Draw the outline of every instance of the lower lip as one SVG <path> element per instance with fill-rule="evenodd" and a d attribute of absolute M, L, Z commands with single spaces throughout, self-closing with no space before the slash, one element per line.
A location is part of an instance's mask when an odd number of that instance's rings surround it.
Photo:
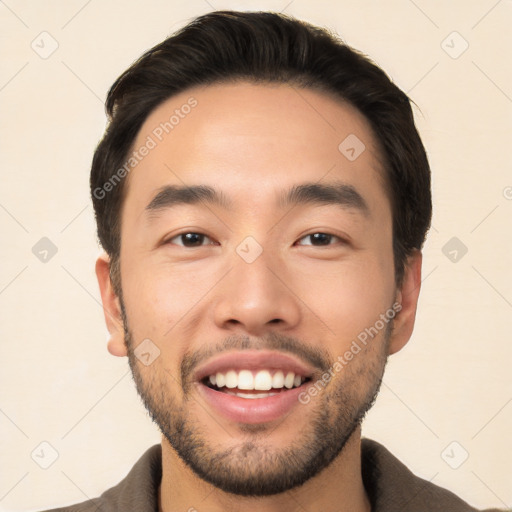
<path fill-rule="evenodd" d="M 303 389 L 303 385 L 289 390 L 278 392 L 276 395 L 263 398 L 248 399 L 239 397 L 215 390 L 201 383 L 198 383 L 199 391 L 213 409 L 225 417 L 236 422 L 248 424 L 255 424 L 269 422 L 281 418 L 289 413 L 295 406 L 300 404 L 298 398 Z"/>

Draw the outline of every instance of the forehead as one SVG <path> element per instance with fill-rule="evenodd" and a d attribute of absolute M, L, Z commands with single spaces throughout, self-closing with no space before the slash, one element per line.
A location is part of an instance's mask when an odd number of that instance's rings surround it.
<path fill-rule="evenodd" d="M 369 196 L 369 202 L 382 200 L 386 189 L 382 156 L 368 121 L 357 109 L 327 94 L 286 84 L 257 84 L 240 82 L 191 88 L 167 100 L 150 114 L 141 128 L 132 147 L 132 152 L 138 152 L 136 164 L 129 174 L 124 207 L 141 212 L 163 185 L 207 185 L 224 191 L 235 206 L 252 206 L 253 210 L 265 202 L 266 197 L 301 182 L 347 182 Z"/>

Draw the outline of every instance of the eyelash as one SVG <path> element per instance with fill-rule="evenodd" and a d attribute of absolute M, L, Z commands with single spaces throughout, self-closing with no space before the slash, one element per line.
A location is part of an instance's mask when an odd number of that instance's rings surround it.
<path fill-rule="evenodd" d="M 330 233 L 320 232 L 315 232 L 305 235 L 299 239 L 299 241 L 304 239 L 308 237 L 312 237 L 314 235 L 325 235 L 331 238 L 329 240 L 335 239 L 342 243 L 346 243 L 347 241 L 338 236 Z M 174 236 L 163 243 L 166 244 L 171 244 L 173 240 L 184 236 L 189 234 L 198 235 L 202 237 L 211 238 L 206 235 L 202 233 L 196 232 L 184 232 Z M 191 248 L 204 247 L 204 245 L 193 247 L 188 247 L 182 244 L 174 244 L 186 248 Z M 326 245 L 318 245 L 316 246 L 311 243 L 306 245 L 308 246 L 317 247 L 323 247 Z M 328 247 L 334 244 L 326 244 Z"/>
<path fill-rule="evenodd" d="M 302 240 L 308 237 L 312 237 L 314 235 L 325 235 L 331 238 L 329 239 L 331 240 L 336 239 L 338 242 L 345 243 L 346 241 L 340 237 L 336 235 L 330 233 L 320 232 L 316 232 L 305 235 L 298 240 Z M 312 244 L 306 244 L 315 247 L 321 247 L 324 245 L 315 246 Z M 327 244 L 327 246 L 330 246 L 335 244 Z"/>
<path fill-rule="evenodd" d="M 190 232 L 189 231 L 178 234 L 164 242 L 164 244 L 171 244 L 173 240 L 183 237 L 190 234 L 197 235 L 204 237 L 209 238 L 208 236 L 202 233 L 196 232 Z M 184 245 L 180 244 L 176 244 L 174 245 L 179 245 L 185 248 L 189 248 Z M 203 248 L 203 245 L 199 246 Z"/>

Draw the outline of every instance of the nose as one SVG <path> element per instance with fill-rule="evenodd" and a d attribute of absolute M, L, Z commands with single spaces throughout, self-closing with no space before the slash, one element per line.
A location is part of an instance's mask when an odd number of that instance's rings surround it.
<path fill-rule="evenodd" d="M 271 330 L 287 331 L 297 326 L 300 321 L 300 300 L 293 293 L 293 281 L 281 264 L 280 265 L 265 250 L 253 263 L 247 263 L 237 256 L 231 270 L 216 288 L 216 299 L 214 307 L 214 317 L 216 325 L 222 329 L 254 336 L 260 336 Z"/>

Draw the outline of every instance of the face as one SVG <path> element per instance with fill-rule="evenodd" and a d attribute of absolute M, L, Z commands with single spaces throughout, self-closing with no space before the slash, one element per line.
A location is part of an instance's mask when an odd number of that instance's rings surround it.
<path fill-rule="evenodd" d="M 324 94 L 283 85 L 258 85 L 240 83 L 191 89 L 165 102 L 149 116 L 139 133 L 132 149 L 149 148 L 129 175 L 121 220 L 121 302 L 117 302 L 125 328 L 111 327 L 110 352 L 128 356 L 138 391 L 172 449 L 203 479 L 228 492 L 245 495 L 270 495 L 298 486 L 332 463 L 361 421 L 377 393 L 388 354 L 402 347 L 411 333 L 417 294 L 396 289 L 393 263 L 391 206 L 386 190 L 382 157 L 368 123 L 355 109 Z M 107 303 L 108 287 L 103 282 L 102 295 Z M 418 289 L 418 270 L 412 280 Z"/>

